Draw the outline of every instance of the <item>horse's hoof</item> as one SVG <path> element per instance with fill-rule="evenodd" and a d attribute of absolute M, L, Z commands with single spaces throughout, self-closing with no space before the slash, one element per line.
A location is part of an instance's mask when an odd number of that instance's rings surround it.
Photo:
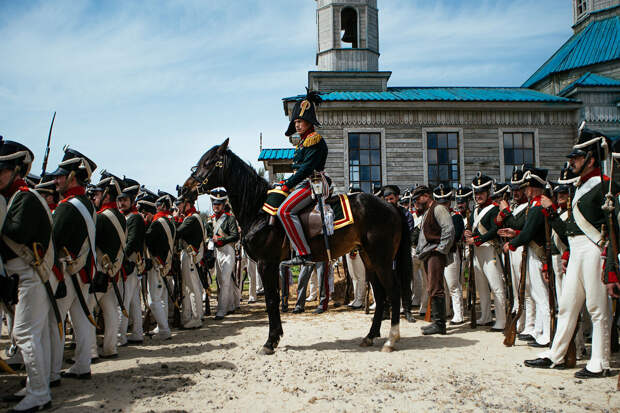
<path fill-rule="evenodd" d="M 385 345 L 383 346 L 381 351 L 385 353 L 390 353 L 394 351 L 394 347 L 390 346 L 385 346 Z"/>
<path fill-rule="evenodd" d="M 273 355 L 275 352 L 275 350 L 271 348 L 264 346 L 259 350 L 258 354 L 265 355 Z"/>
<path fill-rule="evenodd" d="M 365 337 L 360 344 L 360 347 L 369 347 L 373 346 L 373 340 L 367 337 Z"/>

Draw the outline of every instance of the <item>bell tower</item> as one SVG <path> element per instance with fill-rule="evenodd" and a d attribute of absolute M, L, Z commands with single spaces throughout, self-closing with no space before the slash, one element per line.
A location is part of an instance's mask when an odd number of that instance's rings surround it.
<path fill-rule="evenodd" d="M 379 33 L 377 0 L 316 0 L 317 5 L 316 18 L 318 33 L 318 45 L 316 57 L 317 71 L 309 72 L 309 86 L 313 89 L 323 92 L 337 90 L 363 91 L 378 91 L 386 89 L 391 72 L 379 72 Z"/>

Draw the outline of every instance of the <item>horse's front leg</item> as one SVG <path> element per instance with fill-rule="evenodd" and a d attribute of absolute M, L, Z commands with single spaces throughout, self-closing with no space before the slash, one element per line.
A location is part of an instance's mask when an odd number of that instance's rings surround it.
<path fill-rule="evenodd" d="M 388 338 L 382 349 L 383 352 L 391 352 L 394 350 L 396 342 L 400 341 L 400 331 L 399 327 L 400 317 L 400 308 L 401 302 L 400 285 L 396 278 L 397 276 L 395 271 L 392 271 L 391 285 L 386 285 L 386 294 L 390 299 L 392 309 L 391 316 L 391 326 Z M 386 274 L 386 279 L 390 279 L 389 274 Z"/>
<path fill-rule="evenodd" d="M 269 355 L 274 353 L 279 343 L 280 339 L 283 334 L 279 310 L 279 293 L 278 270 L 278 264 L 271 263 L 259 262 L 259 269 L 263 282 L 264 290 L 265 294 L 266 308 L 269 320 L 269 332 L 268 339 L 259 352 L 261 354 L 265 354 Z"/>

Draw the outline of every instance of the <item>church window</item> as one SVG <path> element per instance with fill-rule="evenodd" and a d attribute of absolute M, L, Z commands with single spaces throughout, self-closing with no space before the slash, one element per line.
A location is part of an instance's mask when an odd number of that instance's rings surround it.
<path fill-rule="evenodd" d="M 576 11 L 577 16 L 581 16 L 583 14 L 587 11 L 587 0 L 576 0 Z"/>
<path fill-rule="evenodd" d="M 348 138 L 349 172 L 349 183 L 355 187 L 359 187 L 363 192 L 372 193 L 373 186 L 381 186 L 382 182 L 381 159 L 381 133 L 349 133 Z"/>
<path fill-rule="evenodd" d="M 341 39 L 343 48 L 358 48 L 358 20 L 357 13 L 355 9 L 351 7 L 345 7 L 341 12 L 341 31 L 342 35 Z"/>
<path fill-rule="evenodd" d="M 530 132 L 526 133 L 518 132 L 503 133 L 504 163 L 505 177 L 510 177 L 514 166 L 519 166 L 523 165 L 533 167 L 535 163 L 534 142 L 534 134 Z"/>
<path fill-rule="evenodd" d="M 433 188 L 441 183 L 446 187 L 457 188 L 460 179 L 459 174 L 459 137 L 457 132 L 428 132 L 426 136 L 427 140 L 428 185 Z"/>

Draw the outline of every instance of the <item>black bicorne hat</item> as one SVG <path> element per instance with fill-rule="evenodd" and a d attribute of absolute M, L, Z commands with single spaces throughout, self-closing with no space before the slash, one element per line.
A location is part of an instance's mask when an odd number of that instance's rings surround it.
<path fill-rule="evenodd" d="M 439 184 L 438 186 L 434 188 L 433 192 L 433 196 L 436 201 L 441 202 L 447 202 L 451 200 L 453 194 L 453 190 L 450 188 L 445 188 L 443 184 Z"/>
<path fill-rule="evenodd" d="M 141 187 L 139 183 L 135 180 L 128 178 L 124 176 L 121 182 L 121 192 L 118 196 L 118 198 L 128 197 L 131 198 L 135 198 L 140 191 Z"/>
<path fill-rule="evenodd" d="M 73 171 L 77 179 L 84 183 L 89 183 L 93 172 L 97 169 L 97 165 L 91 160 L 80 152 L 65 146 L 63 158 L 56 171 L 51 172 L 50 175 L 55 176 L 61 176 L 68 175 Z"/>
<path fill-rule="evenodd" d="M 459 184 L 457 189 L 455 193 L 455 200 L 457 203 L 461 203 L 466 201 L 471 197 L 473 193 L 472 189 L 466 186 Z"/>
<path fill-rule="evenodd" d="M 34 188 L 40 183 L 41 179 L 38 175 L 30 173 L 24 178 L 24 180 L 29 188 Z"/>
<path fill-rule="evenodd" d="M 318 92 L 311 91 L 306 88 L 307 92 L 306 96 L 301 100 L 296 102 L 293 109 L 290 123 L 285 135 L 288 136 L 292 136 L 296 131 L 294 122 L 298 119 L 303 119 L 315 126 L 319 127 L 321 126 L 317 119 L 316 112 L 318 105 L 322 102 L 322 98 Z"/>
<path fill-rule="evenodd" d="M 510 185 L 512 189 L 518 189 L 523 187 L 524 182 L 523 178 L 525 166 L 521 165 L 522 166 L 514 166 L 513 169 L 510 182 Z"/>
<path fill-rule="evenodd" d="M 166 192 L 159 190 L 158 189 L 156 203 L 157 206 L 162 205 L 164 205 L 166 209 L 170 209 L 176 200 L 176 198 L 172 195 Z"/>
<path fill-rule="evenodd" d="M 37 192 L 43 195 L 57 195 L 56 186 L 54 182 L 55 177 L 49 174 L 44 174 L 39 183 L 35 187 Z"/>
<path fill-rule="evenodd" d="M 18 176 L 23 177 L 27 176 L 30 170 L 34 156 L 33 152 L 24 145 L 14 141 L 4 140 L 0 135 L 0 169 L 14 169 L 19 168 Z"/>
<path fill-rule="evenodd" d="M 476 175 L 474 179 L 472 180 L 472 184 L 473 192 L 487 192 L 492 193 L 493 185 L 493 179 L 488 176 L 484 175 L 479 171 Z"/>
<path fill-rule="evenodd" d="M 529 167 L 531 168 L 526 168 L 524 175 L 524 182 L 526 186 L 534 187 L 539 188 L 545 188 L 547 184 L 547 180 L 548 170 L 539 168 Z"/>

